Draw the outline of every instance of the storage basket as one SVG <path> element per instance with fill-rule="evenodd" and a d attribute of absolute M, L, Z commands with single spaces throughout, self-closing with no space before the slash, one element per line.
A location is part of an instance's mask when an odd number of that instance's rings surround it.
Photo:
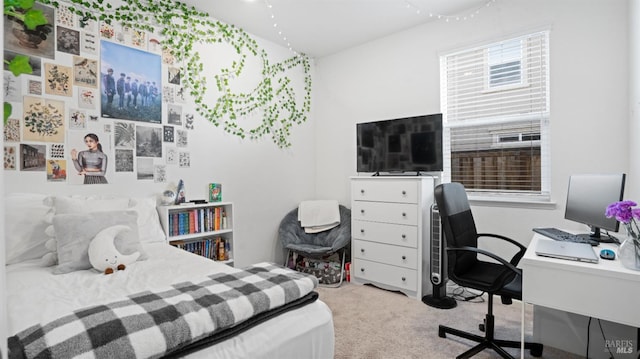
<path fill-rule="evenodd" d="M 318 278 L 320 284 L 335 284 L 340 282 L 341 270 L 341 263 L 339 262 L 308 258 L 305 258 L 297 263 L 295 269 L 301 272 L 311 274 Z"/>

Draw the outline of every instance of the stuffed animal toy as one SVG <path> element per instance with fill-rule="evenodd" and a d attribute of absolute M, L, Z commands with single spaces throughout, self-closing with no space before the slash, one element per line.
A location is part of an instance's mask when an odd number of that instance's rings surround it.
<path fill-rule="evenodd" d="M 117 270 L 124 270 L 126 266 L 136 261 L 140 256 L 140 252 L 135 252 L 129 255 L 122 255 L 115 246 L 114 240 L 118 234 L 124 231 L 131 230 L 128 226 L 122 225 L 115 225 L 101 230 L 90 242 L 88 250 L 89 260 L 92 266 L 105 274 L 110 274 Z"/>

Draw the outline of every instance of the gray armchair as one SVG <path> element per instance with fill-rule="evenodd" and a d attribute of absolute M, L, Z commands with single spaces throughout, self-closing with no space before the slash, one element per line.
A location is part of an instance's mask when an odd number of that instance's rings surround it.
<path fill-rule="evenodd" d="M 282 220 L 279 227 L 279 238 L 282 244 L 283 248 L 287 250 L 287 255 L 285 261 L 286 266 L 292 253 L 297 253 L 305 257 L 317 259 L 323 259 L 328 257 L 335 253 L 341 254 L 341 272 L 339 286 L 344 278 L 344 266 L 347 254 L 350 248 L 351 236 L 351 210 L 341 205 L 339 206 L 340 218 L 340 224 L 332 229 L 316 233 L 306 233 L 298 220 L 298 209 L 296 208 L 290 211 Z"/>

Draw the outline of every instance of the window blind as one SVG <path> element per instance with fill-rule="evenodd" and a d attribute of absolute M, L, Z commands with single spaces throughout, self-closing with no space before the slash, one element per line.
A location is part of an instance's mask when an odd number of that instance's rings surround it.
<path fill-rule="evenodd" d="M 445 181 L 461 182 L 471 194 L 545 197 L 549 197 L 549 126 L 550 112 L 549 107 L 548 30 L 458 51 L 441 56 L 441 105 L 444 122 Z"/>

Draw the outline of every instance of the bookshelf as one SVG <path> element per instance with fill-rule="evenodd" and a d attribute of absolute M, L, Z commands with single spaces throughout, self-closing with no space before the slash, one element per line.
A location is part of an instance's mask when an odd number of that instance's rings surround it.
<path fill-rule="evenodd" d="M 233 237 L 232 202 L 211 202 L 202 204 L 186 203 L 178 205 L 166 205 L 157 207 L 162 227 L 165 233 L 167 242 L 171 245 L 185 250 L 232 266 L 234 262 L 233 257 L 234 244 Z"/>

